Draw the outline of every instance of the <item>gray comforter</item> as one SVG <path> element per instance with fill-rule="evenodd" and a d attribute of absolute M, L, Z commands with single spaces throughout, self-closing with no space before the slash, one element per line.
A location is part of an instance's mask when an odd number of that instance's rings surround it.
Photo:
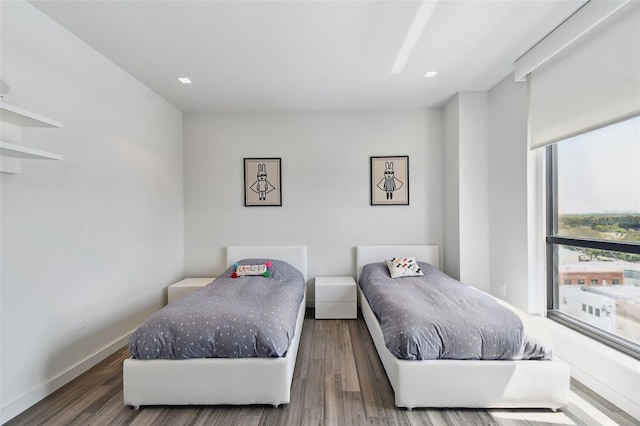
<path fill-rule="evenodd" d="M 294 336 L 297 314 L 304 295 L 305 285 L 302 273 L 286 262 L 271 259 L 270 277 L 254 276 L 231 278 L 233 268 L 228 269 L 210 284 L 199 290 L 166 306 L 147 319 L 130 337 L 129 350 L 134 359 L 176 359 L 207 358 L 280 357 L 285 355 Z M 248 259 L 238 262 L 242 264 L 263 264 L 266 259 Z"/>
<path fill-rule="evenodd" d="M 513 311 L 499 304 L 491 297 L 456 280 L 424 262 L 418 262 L 425 276 L 391 279 L 385 263 L 373 263 L 363 267 L 359 283 L 367 300 L 380 323 L 387 347 L 396 358 L 412 360 L 451 359 L 511 360 L 516 359 L 551 359 L 551 350 L 538 342 L 528 339 L 523 330 L 522 321 Z"/>

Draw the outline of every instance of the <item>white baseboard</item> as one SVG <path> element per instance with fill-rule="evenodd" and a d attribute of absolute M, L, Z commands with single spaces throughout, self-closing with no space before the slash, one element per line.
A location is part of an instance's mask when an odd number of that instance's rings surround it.
<path fill-rule="evenodd" d="M 4 424 L 10 420 L 60 388 L 108 357 L 127 343 L 133 330 L 124 336 L 114 341 L 78 363 L 64 371 L 48 381 L 37 386 L 11 402 L 0 408 L 0 424 Z"/>

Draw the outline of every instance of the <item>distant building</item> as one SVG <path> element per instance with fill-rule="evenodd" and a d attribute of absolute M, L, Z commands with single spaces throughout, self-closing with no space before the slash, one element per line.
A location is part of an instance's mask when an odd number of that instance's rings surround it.
<path fill-rule="evenodd" d="M 566 264 L 561 266 L 559 272 L 560 285 L 580 285 L 593 286 L 620 285 L 624 284 L 624 272 L 621 270 L 603 268 L 602 262 L 597 264 L 587 262 L 578 262 L 580 263 Z"/>
<path fill-rule="evenodd" d="M 563 250 L 560 253 L 561 263 L 558 269 L 560 311 L 580 320 L 604 330 L 629 339 L 635 342 L 640 342 L 640 263 L 620 260 L 588 257 L 577 251 Z"/>
<path fill-rule="evenodd" d="M 616 312 L 617 310 L 615 298 L 592 292 L 590 288 L 585 286 L 570 286 L 560 286 L 560 310 L 574 317 L 612 333 L 616 332 Z"/>
<path fill-rule="evenodd" d="M 605 285 L 620 285 L 624 283 L 624 275 L 622 271 L 610 271 L 608 272 L 560 272 L 560 283 L 564 285 L 584 285 L 588 286 Z"/>

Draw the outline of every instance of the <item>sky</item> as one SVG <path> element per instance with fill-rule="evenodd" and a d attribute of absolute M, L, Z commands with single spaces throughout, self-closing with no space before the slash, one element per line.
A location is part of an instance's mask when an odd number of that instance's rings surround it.
<path fill-rule="evenodd" d="M 629 120 L 562 141 L 558 143 L 558 194 L 559 214 L 614 213 L 633 213 L 640 214 L 640 116 Z"/>

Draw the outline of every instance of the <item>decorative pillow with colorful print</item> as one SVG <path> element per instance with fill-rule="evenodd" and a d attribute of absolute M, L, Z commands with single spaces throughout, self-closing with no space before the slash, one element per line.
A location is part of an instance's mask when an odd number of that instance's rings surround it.
<path fill-rule="evenodd" d="M 388 267 L 390 275 L 393 278 L 412 276 L 423 276 L 424 274 L 418 264 L 414 257 L 395 257 L 390 259 L 386 259 L 385 261 Z"/>
<path fill-rule="evenodd" d="M 235 270 L 230 277 L 235 278 L 243 276 L 249 276 L 247 275 L 270 277 L 270 270 L 272 263 L 268 261 L 263 264 L 250 265 L 246 265 L 234 264 Z"/>

